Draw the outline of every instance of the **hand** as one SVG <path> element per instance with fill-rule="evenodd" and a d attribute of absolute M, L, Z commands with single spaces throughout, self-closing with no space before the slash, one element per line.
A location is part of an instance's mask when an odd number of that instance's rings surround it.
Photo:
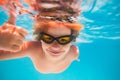
<path fill-rule="evenodd" d="M 10 24 L 6 23 L 1 27 L 0 28 L 0 50 L 2 50 L 16 52 L 20 50 L 24 42 L 25 36 L 27 35 L 27 31 L 22 28 L 18 27 L 15 27 L 17 26 Z"/>

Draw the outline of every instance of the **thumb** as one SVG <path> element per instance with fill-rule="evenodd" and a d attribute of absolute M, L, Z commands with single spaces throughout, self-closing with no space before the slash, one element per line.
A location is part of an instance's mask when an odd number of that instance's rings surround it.
<path fill-rule="evenodd" d="M 16 8 L 15 8 L 8 10 L 9 17 L 8 22 L 8 23 L 13 24 L 17 23 L 16 22 L 17 17 Z"/>

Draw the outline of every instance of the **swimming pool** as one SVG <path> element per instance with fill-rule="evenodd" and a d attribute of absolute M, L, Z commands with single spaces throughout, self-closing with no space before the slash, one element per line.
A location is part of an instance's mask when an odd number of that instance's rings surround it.
<path fill-rule="evenodd" d="M 79 18 L 79 22 L 83 23 L 84 24 L 84 28 L 81 32 L 79 37 L 76 42 L 75 45 L 78 45 L 80 50 L 80 57 L 79 55 L 80 62 L 74 61 L 68 69 L 62 73 L 58 74 L 42 74 L 36 71 L 30 59 L 26 57 L 24 58 L 15 59 L 4 61 L 0 61 L 0 80 L 51 80 L 49 79 L 54 80 L 120 80 L 120 32 L 120 12 L 119 8 L 120 8 L 119 0 L 83 0 L 82 7 L 82 12 L 80 17 Z M 20 15 L 22 16 L 18 16 L 17 26 L 21 26 L 29 31 L 29 35 L 27 36 L 26 40 L 33 40 L 31 35 L 32 35 L 32 27 L 33 22 L 30 18 L 29 15 Z M 0 9 L 0 25 L 2 25 L 8 18 L 3 9 L 1 7 Z"/>

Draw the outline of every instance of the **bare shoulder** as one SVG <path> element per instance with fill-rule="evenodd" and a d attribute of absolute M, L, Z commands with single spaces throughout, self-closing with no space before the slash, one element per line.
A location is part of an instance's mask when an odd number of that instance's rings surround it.
<path fill-rule="evenodd" d="M 29 48 L 31 48 L 40 47 L 41 45 L 41 43 L 36 41 L 29 41 L 25 43 L 25 46 Z"/>
<path fill-rule="evenodd" d="M 41 46 L 41 43 L 36 41 L 29 41 L 25 43 L 22 48 L 28 50 L 29 51 L 31 51 L 35 50 L 39 48 L 40 50 Z"/>
<path fill-rule="evenodd" d="M 79 48 L 77 47 L 78 46 L 72 45 L 70 49 L 70 52 L 73 58 L 73 60 L 77 60 L 79 56 L 80 52 L 79 53 Z"/>
<path fill-rule="evenodd" d="M 29 54 L 34 54 L 40 52 L 42 50 L 41 47 L 41 43 L 36 41 L 29 41 L 25 43 L 23 47 L 24 50 L 25 48 L 28 53 L 29 51 Z"/>

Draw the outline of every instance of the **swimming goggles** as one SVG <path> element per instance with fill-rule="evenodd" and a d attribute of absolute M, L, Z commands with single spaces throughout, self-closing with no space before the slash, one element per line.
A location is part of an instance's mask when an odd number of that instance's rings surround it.
<path fill-rule="evenodd" d="M 39 34 L 41 35 L 40 36 L 39 40 L 42 40 L 46 43 L 51 44 L 55 39 L 59 44 L 64 45 L 70 43 L 74 38 L 75 40 L 75 37 L 71 35 L 67 35 L 58 37 L 53 37 L 53 36 L 43 32 Z"/>

